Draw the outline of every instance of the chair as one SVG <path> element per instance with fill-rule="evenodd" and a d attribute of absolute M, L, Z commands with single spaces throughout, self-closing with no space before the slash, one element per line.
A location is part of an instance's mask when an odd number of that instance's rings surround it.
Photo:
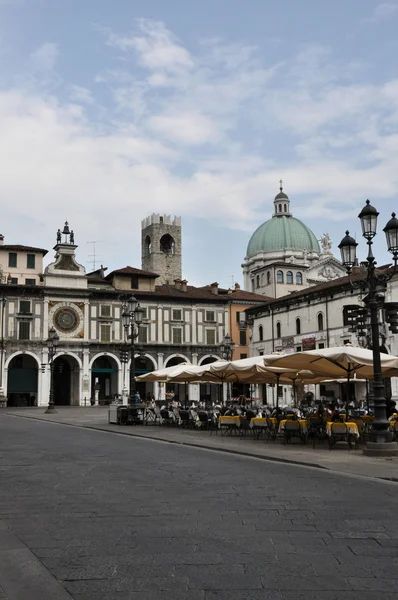
<path fill-rule="evenodd" d="M 173 418 L 167 409 L 162 409 L 161 411 L 160 409 L 160 414 L 162 421 L 162 425 L 165 426 L 170 426 L 174 425 L 174 420 Z"/>
<path fill-rule="evenodd" d="M 265 433 L 267 436 L 267 442 L 268 442 L 270 438 L 273 443 L 276 441 L 277 430 L 272 422 L 269 417 L 266 417 L 266 424 Z"/>
<path fill-rule="evenodd" d="M 315 448 L 316 442 L 318 440 L 323 442 L 327 437 L 324 420 L 318 417 L 310 417 L 309 421 L 308 432 L 308 437 L 312 438 L 313 448 Z"/>
<path fill-rule="evenodd" d="M 329 439 L 329 446 L 331 451 L 333 447 L 336 443 L 343 441 L 347 443 L 351 451 L 352 447 L 352 437 L 347 426 L 344 422 L 332 422 Z"/>
<path fill-rule="evenodd" d="M 394 422 L 393 428 L 394 440 L 397 441 L 398 439 L 398 420 Z"/>
<path fill-rule="evenodd" d="M 284 425 L 284 430 L 283 428 L 284 436 L 284 443 L 288 443 L 292 439 L 295 437 L 299 438 L 302 443 L 303 441 L 302 432 L 301 427 L 299 421 L 295 420 L 287 420 Z"/>
<path fill-rule="evenodd" d="M 252 429 L 250 427 L 250 420 L 246 417 L 248 416 L 244 417 L 240 416 L 240 422 L 239 433 L 241 438 L 246 437 L 247 433 L 251 434 L 252 433 Z"/>
<path fill-rule="evenodd" d="M 201 429 L 207 429 L 209 428 L 210 420 L 208 413 L 205 411 L 199 411 L 198 413 L 198 417 Z"/>
<path fill-rule="evenodd" d="M 194 426 L 194 422 L 189 411 L 184 409 L 183 409 L 179 411 L 179 414 L 180 426 L 184 428 L 190 428 Z"/>

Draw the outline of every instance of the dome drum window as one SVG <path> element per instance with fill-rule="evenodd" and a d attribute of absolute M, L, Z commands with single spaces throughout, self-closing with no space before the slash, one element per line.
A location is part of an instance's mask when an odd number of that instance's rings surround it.
<path fill-rule="evenodd" d="M 284 283 L 284 276 L 283 271 L 279 270 L 278 272 L 277 270 L 277 283 Z"/>

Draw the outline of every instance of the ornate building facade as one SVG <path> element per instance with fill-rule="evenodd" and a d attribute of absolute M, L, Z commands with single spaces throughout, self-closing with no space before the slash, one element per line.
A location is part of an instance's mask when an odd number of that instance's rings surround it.
<path fill-rule="evenodd" d="M 135 369 L 136 375 L 182 362 L 205 364 L 220 358 L 219 347 L 225 335 L 233 330 L 235 346 L 234 359 L 248 353 L 248 328 L 244 317 L 246 308 L 260 303 L 264 299 L 258 295 L 243 291 L 237 286 L 232 290 L 220 289 L 217 283 L 202 287 L 191 286 L 179 276 L 171 283 L 167 278 L 181 272 L 181 223 L 175 218 L 153 215 L 142 223 L 143 253 L 150 247 L 150 255 L 143 254 L 143 265 L 151 267 L 154 271 L 127 266 L 107 274 L 103 267 L 89 274 L 77 260 L 74 235 L 66 222 L 63 232 L 57 232 L 54 261 L 38 274 L 36 283 L 14 282 L 3 276 L 0 291 L 3 299 L 0 316 L 1 344 L 0 386 L 4 391 L 10 405 L 48 405 L 50 377 L 47 342 L 50 328 L 55 327 L 60 339 L 54 361 L 54 379 L 55 403 L 59 405 L 86 405 L 94 399 L 94 385 L 99 389 L 99 401 L 108 402 L 125 389 L 129 392 L 132 387 L 130 372 L 131 358 L 127 364 L 121 361 L 122 352 L 126 350 L 126 337 L 122 322 L 122 306 L 133 293 L 146 313 L 135 348 Z M 189 385 L 186 391 L 183 385 L 173 390 L 179 395 L 188 394 L 190 400 L 198 400 L 200 395 L 215 399 L 218 392 L 215 386 Z M 156 399 L 164 399 L 167 388 L 158 384 L 140 384 L 136 385 L 142 396 L 154 395 Z M 164 235 L 173 236 L 175 247 L 166 261 L 162 248 L 165 244 Z M 32 248 L 22 246 L 21 264 L 25 264 L 28 254 L 32 254 Z M 237 319 L 239 314 L 243 316 L 236 327 L 231 327 L 231 318 Z M 173 247 L 169 239 L 168 249 Z"/>
<path fill-rule="evenodd" d="M 345 271 L 341 264 L 333 255 L 331 249 L 331 241 L 329 235 L 325 234 L 320 238 L 321 246 L 313 232 L 302 221 L 293 217 L 290 206 L 290 199 L 284 191 L 280 181 L 280 191 L 274 199 L 274 212 L 272 218 L 258 227 L 251 237 L 248 245 L 243 267 L 244 289 L 270 297 L 278 298 L 294 291 L 301 290 L 321 282 L 331 280 L 344 275 Z"/>

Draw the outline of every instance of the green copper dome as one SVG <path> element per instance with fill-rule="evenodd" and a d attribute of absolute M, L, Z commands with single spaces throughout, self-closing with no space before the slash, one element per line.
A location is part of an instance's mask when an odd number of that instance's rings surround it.
<path fill-rule="evenodd" d="M 320 253 L 320 249 L 318 241 L 312 231 L 303 223 L 299 220 L 290 216 L 275 216 L 261 225 L 253 234 L 248 244 L 246 256 L 251 257 L 261 252 L 268 252 L 287 249 L 312 251 Z"/>

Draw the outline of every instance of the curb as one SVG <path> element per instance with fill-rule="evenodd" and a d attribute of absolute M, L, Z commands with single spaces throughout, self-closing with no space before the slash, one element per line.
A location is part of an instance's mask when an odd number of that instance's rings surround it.
<path fill-rule="evenodd" d="M 291 460 L 283 458 L 266 456 L 252 452 L 248 452 L 225 448 L 219 448 L 204 444 L 183 441 L 162 439 L 157 437 L 138 434 L 130 434 L 123 431 L 112 431 L 99 427 L 82 425 L 82 428 L 90 429 L 98 431 L 128 436 L 134 438 L 144 439 L 183 446 L 190 447 L 236 455 L 240 456 L 254 458 L 268 461 L 314 468 L 335 472 L 327 467 L 314 463 Z"/>
<path fill-rule="evenodd" d="M 71 423 L 64 423 L 60 422 L 33 416 L 27 416 L 8 413 L 4 413 L 10 416 L 37 420 L 42 422 L 55 424 L 90 430 L 127 436 L 134 438 L 145 439 L 153 441 L 201 449 L 209 451 L 220 452 L 245 457 L 254 458 L 270 462 L 293 465 L 318 469 L 341 475 L 359 477 L 395 483 L 398 483 L 398 477 L 381 477 L 373 475 L 366 475 L 336 470 L 320 464 L 282 458 L 271 456 L 267 456 L 253 452 L 249 452 L 225 448 L 219 448 L 204 444 L 182 441 L 161 439 L 154 436 L 143 435 L 138 433 L 133 434 L 118 430 L 113 431 L 105 428 L 88 425 L 82 425 Z"/>

